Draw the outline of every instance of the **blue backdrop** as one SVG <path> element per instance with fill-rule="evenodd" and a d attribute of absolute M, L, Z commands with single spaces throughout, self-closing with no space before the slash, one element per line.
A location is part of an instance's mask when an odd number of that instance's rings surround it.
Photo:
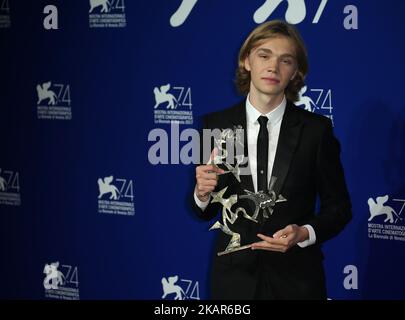
<path fill-rule="evenodd" d="M 233 84 L 238 51 L 245 37 L 259 22 L 276 18 L 288 20 L 296 25 L 305 40 L 309 53 L 310 71 L 299 103 L 301 107 L 332 118 L 336 134 L 342 145 L 342 159 L 353 204 L 354 219 L 343 232 L 324 246 L 328 293 L 330 299 L 404 299 L 405 181 L 403 174 L 405 131 L 403 89 L 405 45 L 403 41 L 405 3 L 401 1 L 317 0 L 310 1 L 246 0 L 176 0 L 44 1 L 0 0 L 0 117 L 1 139 L 0 153 L 1 299 L 173 299 L 177 297 L 192 299 L 208 299 L 208 275 L 215 231 L 207 231 L 213 222 L 201 222 L 194 218 L 187 203 L 194 184 L 194 165 L 176 160 L 176 143 L 181 148 L 185 145 L 170 125 L 171 120 L 179 121 L 179 132 L 198 127 L 200 115 L 229 106 L 241 100 Z M 157 143 L 173 151 L 156 165 L 150 157 Z"/>

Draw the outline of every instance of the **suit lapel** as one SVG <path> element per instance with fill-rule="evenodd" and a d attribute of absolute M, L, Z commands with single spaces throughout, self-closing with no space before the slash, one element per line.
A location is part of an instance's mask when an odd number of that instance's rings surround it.
<path fill-rule="evenodd" d="M 302 124 L 299 120 L 297 113 L 293 111 L 295 107 L 288 102 L 281 125 L 278 143 L 275 158 L 272 172 L 272 176 L 278 177 L 273 189 L 277 196 L 281 190 L 288 172 L 292 158 L 299 140 Z"/>

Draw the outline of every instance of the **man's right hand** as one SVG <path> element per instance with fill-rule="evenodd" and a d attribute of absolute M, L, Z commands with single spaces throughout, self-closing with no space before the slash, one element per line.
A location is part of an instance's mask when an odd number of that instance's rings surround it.
<path fill-rule="evenodd" d="M 200 201 L 205 202 L 209 200 L 210 193 L 214 190 L 217 184 L 218 176 L 219 174 L 223 174 L 225 171 L 221 169 L 215 165 L 213 160 L 217 152 L 216 147 L 212 152 L 210 160 L 207 165 L 201 165 L 196 168 L 196 181 L 195 192 L 197 196 Z"/>

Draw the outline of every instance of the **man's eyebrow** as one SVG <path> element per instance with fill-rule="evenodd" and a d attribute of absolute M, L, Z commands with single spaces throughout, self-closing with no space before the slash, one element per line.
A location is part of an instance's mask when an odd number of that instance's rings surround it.
<path fill-rule="evenodd" d="M 258 48 L 257 51 L 258 53 L 262 52 L 267 53 L 273 53 L 271 49 L 265 48 Z M 284 53 L 286 54 L 282 54 L 281 57 L 286 58 L 284 57 L 296 59 L 295 55 L 294 55 L 290 53 Z"/>
<path fill-rule="evenodd" d="M 296 59 L 295 55 L 287 53 L 286 54 L 282 54 L 281 57 L 286 58 L 291 58 Z"/>
<path fill-rule="evenodd" d="M 260 48 L 257 50 L 258 52 L 262 51 L 266 53 L 271 53 L 273 52 L 269 49 L 265 48 Z"/>

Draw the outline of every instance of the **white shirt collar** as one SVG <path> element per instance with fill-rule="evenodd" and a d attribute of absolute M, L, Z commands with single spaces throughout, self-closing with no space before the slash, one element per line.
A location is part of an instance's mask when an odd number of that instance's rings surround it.
<path fill-rule="evenodd" d="M 284 114 L 287 102 L 285 97 L 284 95 L 282 102 L 274 109 L 268 113 L 264 115 L 264 116 L 268 117 L 269 121 L 270 124 L 273 125 L 277 124 L 282 118 Z M 246 110 L 247 122 L 253 124 L 258 124 L 258 123 L 257 119 L 262 115 L 251 103 L 248 94 L 246 101 Z"/>

